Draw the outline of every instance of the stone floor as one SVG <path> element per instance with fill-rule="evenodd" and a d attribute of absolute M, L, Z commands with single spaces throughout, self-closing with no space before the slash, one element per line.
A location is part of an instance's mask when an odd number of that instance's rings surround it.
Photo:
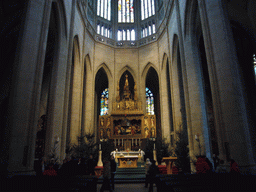
<path fill-rule="evenodd" d="M 148 192 L 148 188 L 145 188 L 144 185 L 146 184 L 142 183 L 138 183 L 134 184 L 115 184 L 115 188 L 114 192 Z M 98 184 L 97 187 L 97 192 L 100 192 L 101 184 Z M 158 191 L 157 190 L 156 186 L 154 184 L 153 191 L 154 192 Z"/>

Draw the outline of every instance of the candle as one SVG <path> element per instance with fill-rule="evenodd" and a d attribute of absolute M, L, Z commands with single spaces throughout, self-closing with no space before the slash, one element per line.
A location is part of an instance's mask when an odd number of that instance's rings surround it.
<path fill-rule="evenodd" d="M 195 134 L 195 140 L 199 139 L 198 138 L 197 134 L 196 136 Z"/>
<path fill-rule="evenodd" d="M 137 139 L 135 141 L 137 146 Z"/>
<path fill-rule="evenodd" d="M 99 144 L 99 150 L 101 150 L 101 144 Z"/>
<path fill-rule="evenodd" d="M 120 142 L 118 138 L 118 145 L 120 145 Z"/>
<path fill-rule="evenodd" d="M 154 150 L 155 148 L 155 142 L 154 144 Z"/>

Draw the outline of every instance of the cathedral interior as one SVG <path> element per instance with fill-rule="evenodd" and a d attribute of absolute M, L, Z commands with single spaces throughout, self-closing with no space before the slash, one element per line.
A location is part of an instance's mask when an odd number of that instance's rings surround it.
<path fill-rule="evenodd" d="M 58 142 L 57 156 L 61 159 L 66 158 L 66 148 L 69 143 L 75 144 L 79 135 L 86 133 L 94 133 L 96 142 L 112 140 L 118 150 L 139 150 L 146 139 L 165 140 L 171 148 L 175 147 L 177 132 L 186 129 L 190 160 L 195 159 L 197 155 L 205 155 L 211 162 L 215 154 L 227 164 L 230 157 L 237 162 L 242 172 L 256 173 L 256 97 L 256 13 L 256 2 L 252 0 L 237 1 L 233 0 L 59 0 L 11 0 L 0 2 L 1 26 L 0 39 L 1 43 L 0 98 L 0 163 L 6 165 L 8 174 L 34 174 L 34 161 L 47 155 L 54 144 Z M 195 169 L 191 164 L 191 172 Z"/>

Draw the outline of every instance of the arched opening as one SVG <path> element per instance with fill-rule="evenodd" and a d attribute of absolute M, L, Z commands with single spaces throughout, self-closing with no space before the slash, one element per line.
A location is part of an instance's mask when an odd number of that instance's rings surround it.
<path fill-rule="evenodd" d="M 239 63 L 239 73 L 242 84 L 246 107 L 249 126 L 251 138 L 254 141 L 256 141 L 256 130 L 255 126 L 256 126 L 255 122 L 256 114 L 256 73 L 255 61 L 256 47 L 256 42 L 252 35 L 247 29 L 243 27 L 238 23 L 231 21 L 231 26 L 235 43 L 237 56 Z M 256 153 L 256 142 L 252 142 L 252 143 L 255 155 Z"/>
<path fill-rule="evenodd" d="M 215 127 L 215 123 L 213 105 L 212 94 L 210 80 L 209 76 L 207 60 L 206 56 L 204 40 L 203 41 L 203 37 L 201 34 L 199 41 L 199 48 L 201 63 L 203 78 L 203 86 L 205 95 L 206 105 L 207 117 L 208 121 L 208 125 L 210 133 L 211 142 L 212 148 L 212 154 L 219 155 L 218 145 L 216 132 Z"/>
<path fill-rule="evenodd" d="M 146 80 L 146 89 L 148 88 L 151 92 L 154 97 L 154 109 L 153 111 L 156 116 L 156 133 L 157 139 L 161 140 L 162 136 L 161 129 L 161 123 L 160 102 L 159 85 L 159 80 L 158 75 L 156 71 L 153 67 L 150 67 L 147 73 Z M 147 107 L 146 105 L 145 107 Z M 146 98 L 146 95 L 145 96 Z"/>
<path fill-rule="evenodd" d="M 97 127 L 97 123 L 99 120 L 99 116 L 106 115 L 109 113 L 108 110 L 108 99 L 109 91 L 108 93 L 109 83 L 108 78 L 106 73 L 104 69 L 102 68 L 100 68 L 96 75 L 95 82 L 95 97 L 96 101 L 95 105 L 96 111 L 96 126 L 94 127 Z M 102 134 L 102 138 L 105 134 L 103 128 L 102 131 L 98 130 L 99 132 L 98 139 L 100 139 L 100 134 Z"/>

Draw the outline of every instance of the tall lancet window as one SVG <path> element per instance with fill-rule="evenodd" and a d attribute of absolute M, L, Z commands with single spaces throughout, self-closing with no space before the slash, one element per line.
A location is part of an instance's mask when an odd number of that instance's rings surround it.
<path fill-rule="evenodd" d="M 102 92 L 101 97 L 101 104 L 100 115 L 108 115 L 108 99 L 109 95 L 108 92 L 108 88 L 107 88 Z"/>
<path fill-rule="evenodd" d="M 118 0 L 118 22 L 121 23 L 134 23 L 134 13 L 133 0 Z"/>
<path fill-rule="evenodd" d="M 154 115 L 154 98 L 153 94 L 150 89 L 146 87 L 146 111 L 148 115 Z"/>
<path fill-rule="evenodd" d="M 111 19 L 111 0 L 97 0 L 97 15 L 110 21 Z"/>
<path fill-rule="evenodd" d="M 154 15 L 155 15 L 155 0 L 141 0 L 141 20 L 147 19 L 148 18 Z"/>

